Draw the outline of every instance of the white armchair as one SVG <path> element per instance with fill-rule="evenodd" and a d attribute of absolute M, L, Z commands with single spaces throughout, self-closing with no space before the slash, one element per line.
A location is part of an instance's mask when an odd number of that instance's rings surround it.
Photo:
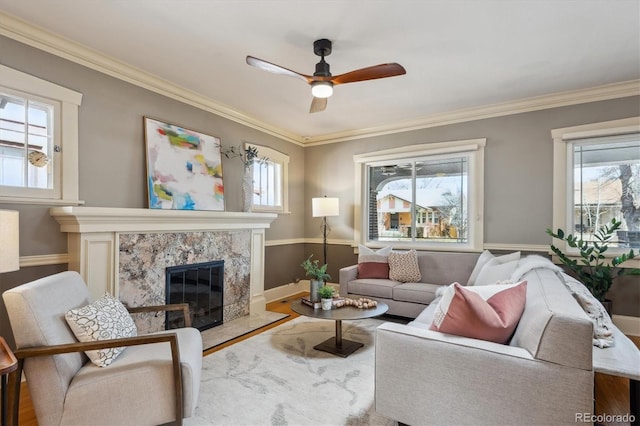
<path fill-rule="evenodd" d="M 172 422 L 181 425 L 183 417 L 190 417 L 197 403 L 202 365 L 202 340 L 198 330 L 190 327 L 134 337 L 79 343 L 65 321 L 65 313 L 71 309 L 82 307 L 90 303 L 88 289 L 80 275 L 69 271 L 43 278 L 6 291 L 3 295 L 17 348 L 15 354 L 18 359 L 18 369 L 9 376 L 9 423 L 17 426 L 20 383 L 23 367 L 28 384 L 39 425 L 78 424 L 109 424 L 154 425 Z M 98 367 L 89 361 L 83 351 L 123 346 L 127 347 L 108 367 Z M 156 307 L 161 310 L 171 310 L 184 308 L 169 305 Z"/>

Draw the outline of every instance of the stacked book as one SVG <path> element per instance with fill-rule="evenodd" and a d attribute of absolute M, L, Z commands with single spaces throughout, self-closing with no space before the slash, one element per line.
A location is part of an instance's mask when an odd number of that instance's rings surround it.
<path fill-rule="evenodd" d="M 316 302 L 311 301 L 310 297 L 304 296 L 300 299 L 302 303 L 315 309 L 320 309 L 321 307 L 321 303 L 320 301 Z"/>

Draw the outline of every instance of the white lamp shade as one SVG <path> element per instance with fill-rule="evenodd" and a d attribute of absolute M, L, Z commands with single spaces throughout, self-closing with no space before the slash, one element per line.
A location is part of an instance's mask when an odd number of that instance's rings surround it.
<path fill-rule="evenodd" d="M 16 211 L 4 210 L 0 210 L 0 273 L 5 272 L 15 271 L 19 269 L 19 213 Z"/>
<path fill-rule="evenodd" d="M 316 217 L 339 216 L 339 199 L 330 197 L 321 197 L 317 198 L 312 198 L 312 216 Z"/>

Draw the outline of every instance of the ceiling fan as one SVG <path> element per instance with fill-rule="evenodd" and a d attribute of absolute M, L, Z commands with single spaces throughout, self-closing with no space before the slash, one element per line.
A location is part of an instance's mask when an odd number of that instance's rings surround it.
<path fill-rule="evenodd" d="M 327 98 L 332 95 L 334 85 L 391 77 L 406 74 L 406 70 L 400 64 L 394 63 L 386 63 L 360 69 L 335 76 L 330 73 L 330 65 L 325 61 L 325 57 L 331 54 L 332 48 L 332 42 L 327 39 L 319 39 L 314 42 L 314 53 L 322 59 L 317 63 L 315 71 L 313 75 L 307 75 L 300 73 L 252 56 L 247 56 L 246 59 L 247 64 L 272 73 L 294 77 L 303 80 L 311 85 L 313 97 L 310 109 L 310 113 L 319 112 L 325 110 L 327 103 Z"/>

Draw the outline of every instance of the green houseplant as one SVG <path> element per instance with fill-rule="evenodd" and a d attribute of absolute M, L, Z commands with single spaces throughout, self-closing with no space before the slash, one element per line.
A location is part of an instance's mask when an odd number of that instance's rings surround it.
<path fill-rule="evenodd" d="M 328 285 L 324 285 L 318 289 L 318 293 L 322 300 L 323 299 L 330 299 L 332 298 L 334 293 L 334 289 L 332 286 Z"/>
<path fill-rule="evenodd" d="M 318 288 L 318 294 L 321 299 L 322 307 L 323 310 L 331 310 L 333 302 L 332 298 L 334 291 L 333 287 L 329 285 L 325 285 Z"/>
<path fill-rule="evenodd" d="M 595 241 L 585 241 L 565 232 L 561 228 L 554 233 L 551 229 L 547 229 L 546 233 L 555 238 L 565 241 L 569 247 L 579 249 L 579 261 L 568 256 L 552 243 L 551 249 L 558 257 L 561 262 L 571 270 L 582 283 L 586 286 L 596 299 L 601 302 L 605 302 L 605 294 L 609 291 L 614 279 L 625 274 L 634 275 L 640 275 L 640 269 L 626 269 L 618 267 L 624 262 L 637 257 L 633 250 L 611 258 L 606 258 L 604 254 L 608 249 L 613 236 L 622 223 L 615 218 L 610 222 L 599 228 L 594 234 Z"/>
<path fill-rule="evenodd" d="M 319 301 L 318 289 L 322 287 L 325 281 L 331 279 L 330 275 L 327 272 L 327 264 L 320 266 L 318 260 L 311 260 L 314 255 L 310 255 L 301 265 L 306 272 L 306 276 L 311 278 L 310 283 L 310 297 L 311 301 L 315 302 Z"/>

